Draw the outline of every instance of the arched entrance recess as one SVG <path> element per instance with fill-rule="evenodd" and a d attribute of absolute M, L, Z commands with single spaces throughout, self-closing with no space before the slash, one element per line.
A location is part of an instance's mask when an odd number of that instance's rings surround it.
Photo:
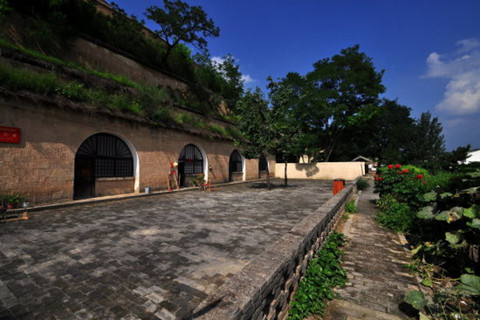
<path fill-rule="evenodd" d="M 83 142 L 77 151 L 75 158 L 74 195 L 74 199 L 80 199 L 92 197 L 96 195 L 95 185 L 96 179 L 101 178 L 130 177 L 134 177 L 134 160 L 129 147 L 123 140 L 113 135 L 105 133 L 100 133 L 91 136 Z"/>
<path fill-rule="evenodd" d="M 243 181 L 244 165 L 243 157 L 241 155 L 237 150 L 234 150 L 230 156 L 229 165 L 229 181 Z"/>
<path fill-rule="evenodd" d="M 200 148 L 193 144 L 188 144 L 182 149 L 178 159 L 178 170 L 180 181 L 180 186 L 190 186 L 190 179 L 199 174 L 205 174 L 205 179 L 209 179 L 208 178 L 205 171 L 206 165 L 206 159 L 205 155 Z"/>
<path fill-rule="evenodd" d="M 261 155 L 259 159 L 259 178 L 265 178 L 268 170 L 268 163 L 267 158 L 263 155 Z"/>

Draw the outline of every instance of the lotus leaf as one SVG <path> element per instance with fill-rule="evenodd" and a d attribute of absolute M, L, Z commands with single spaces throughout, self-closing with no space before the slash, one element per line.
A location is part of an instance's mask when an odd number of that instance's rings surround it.
<path fill-rule="evenodd" d="M 417 217 L 420 219 L 428 220 L 433 218 L 434 216 L 433 211 L 433 207 L 431 206 L 425 206 L 427 207 L 423 207 L 418 213 L 417 211 Z"/>
<path fill-rule="evenodd" d="M 480 218 L 480 206 L 475 204 L 469 208 L 464 209 L 463 214 L 465 216 L 472 219 L 476 218 Z"/>
<path fill-rule="evenodd" d="M 473 194 L 474 194 L 478 191 L 476 190 L 480 187 L 473 187 L 471 188 L 470 188 L 462 190 L 462 193 Z"/>
<path fill-rule="evenodd" d="M 453 195 L 453 194 L 449 192 L 445 192 L 445 193 L 440 194 L 440 198 L 443 199 L 450 197 L 454 196 Z"/>
<path fill-rule="evenodd" d="M 480 229 L 480 219 L 476 219 L 478 218 L 474 219 L 473 218 L 472 222 L 467 222 L 467 225 L 471 227 L 471 228 Z"/>
<path fill-rule="evenodd" d="M 460 235 L 456 233 L 446 232 L 445 235 L 446 240 L 452 245 L 457 244 L 460 240 Z"/>
<path fill-rule="evenodd" d="M 457 287 L 462 294 L 469 296 L 480 296 L 480 276 L 473 275 L 469 274 L 463 274 L 460 279 L 461 279 L 461 284 L 457 286 Z"/>
<path fill-rule="evenodd" d="M 423 196 L 425 202 L 429 202 L 434 201 L 436 200 L 437 194 L 435 191 L 430 191 L 432 192 L 425 193 Z"/>
<path fill-rule="evenodd" d="M 417 290 L 412 290 L 414 291 L 409 291 L 406 295 L 404 299 L 404 301 L 412 305 L 415 309 L 420 310 L 425 306 L 427 302 L 422 292 Z"/>
<path fill-rule="evenodd" d="M 464 208 L 460 207 L 453 207 L 453 208 L 441 212 L 436 216 L 435 217 L 436 220 L 443 221 L 447 221 L 447 223 L 455 222 L 456 221 L 460 219 L 461 219 Z"/>

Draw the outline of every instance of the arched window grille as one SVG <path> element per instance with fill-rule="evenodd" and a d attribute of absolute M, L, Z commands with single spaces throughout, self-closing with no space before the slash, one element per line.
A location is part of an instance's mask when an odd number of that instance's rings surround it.
<path fill-rule="evenodd" d="M 239 173 L 243 171 L 243 163 L 241 154 L 236 150 L 234 150 L 231 155 L 230 158 L 229 164 L 230 172 L 235 173 Z"/>
<path fill-rule="evenodd" d="M 201 152 L 199 148 L 192 144 L 187 144 L 182 150 L 178 159 L 179 165 L 183 165 L 183 174 L 196 174 L 204 172 L 203 163 L 203 157 Z"/>
<path fill-rule="evenodd" d="M 133 176 L 133 158 L 130 150 L 124 141 L 112 135 L 104 133 L 100 133 L 92 136 L 83 142 L 77 152 L 76 157 L 81 158 L 91 158 L 94 162 L 94 174 L 95 178 L 108 177 L 129 177 Z"/>

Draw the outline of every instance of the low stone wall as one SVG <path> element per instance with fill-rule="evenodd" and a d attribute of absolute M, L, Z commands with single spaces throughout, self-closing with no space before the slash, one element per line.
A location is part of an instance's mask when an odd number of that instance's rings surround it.
<path fill-rule="evenodd" d="M 345 205 L 352 197 L 355 187 L 355 183 L 348 183 L 344 189 L 307 217 L 302 220 L 280 239 L 268 246 L 263 254 L 254 260 L 200 304 L 194 311 L 192 319 L 211 320 L 244 320 L 251 319 L 256 320 L 287 319 L 289 304 L 298 288 L 300 279 L 304 276 L 309 261 L 322 246 L 343 212 Z"/>

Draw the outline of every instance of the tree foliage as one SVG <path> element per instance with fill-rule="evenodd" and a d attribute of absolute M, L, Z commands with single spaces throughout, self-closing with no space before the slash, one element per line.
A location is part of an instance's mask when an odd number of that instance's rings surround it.
<path fill-rule="evenodd" d="M 247 91 L 237 103 L 237 113 L 238 117 L 237 126 L 239 130 L 245 138 L 246 140 L 238 142 L 243 144 L 244 153 L 247 158 L 258 158 L 261 154 L 269 153 L 272 149 L 274 136 L 272 128 L 270 124 L 271 120 L 270 110 L 268 106 L 268 103 L 260 89 L 257 87 L 255 91 Z"/>
<path fill-rule="evenodd" d="M 338 55 L 316 62 L 312 71 L 303 76 L 297 73 L 290 73 L 278 82 L 283 86 L 290 87 L 292 108 L 294 108 L 296 117 L 302 124 L 302 141 L 304 153 L 316 160 L 328 161 L 348 127 L 359 126 L 372 117 L 372 111 L 378 101 L 378 97 L 385 89 L 381 82 L 383 72 L 376 71 L 371 59 L 359 50 L 359 45 L 342 50 Z"/>
<path fill-rule="evenodd" d="M 207 45 L 206 37 L 218 37 L 220 34 L 220 29 L 215 25 L 213 20 L 208 17 L 202 7 L 198 6 L 192 6 L 180 0 L 163 0 L 164 9 L 154 5 L 147 8 L 145 13 L 146 17 L 159 25 L 160 29 L 154 32 L 167 43 L 167 51 L 163 59 L 167 60 L 172 50 L 181 42 L 191 44 L 201 50 L 206 49 Z"/>
<path fill-rule="evenodd" d="M 297 119 L 295 114 L 296 110 L 295 97 L 290 86 L 286 86 L 281 82 L 275 82 L 269 79 L 269 98 L 271 105 L 271 115 L 269 124 L 275 138 L 272 144 L 272 150 L 276 155 L 278 162 L 279 158 L 285 164 L 284 171 L 284 184 L 286 187 L 288 183 L 287 170 L 288 159 L 298 154 L 303 150 L 299 143 L 301 136 L 301 124 Z"/>
<path fill-rule="evenodd" d="M 257 87 L 255 91 L 247 91 L 237 103 L 237 118 L 238 128 L 244 139 L 236 142 L 242 145 L 244 154 L 248 158 L 257 158 L 273 151 L 274 147 L 273 142 L 275 137 L 271 122 L 271 111 L 269 108 L 268 103 L 260 89 Z M 268 188 L 270 188 L 270 178 L 269 171 L 267 171 L 267 178 Z"/>
<path fill-rule="evenodd" d="M 442 156 L 445 152 L 445 144 L 442 132 L 443 128 L 437 117 L 432 117 L 431 112 L 423 112 L 415 124 L 414 136 L 412 142 L 414 141 L 414 145 L 411 149 L 410 159 L 410 163 L 432 170 L 438 170 L 441 166 L 441 162 Z"/>

